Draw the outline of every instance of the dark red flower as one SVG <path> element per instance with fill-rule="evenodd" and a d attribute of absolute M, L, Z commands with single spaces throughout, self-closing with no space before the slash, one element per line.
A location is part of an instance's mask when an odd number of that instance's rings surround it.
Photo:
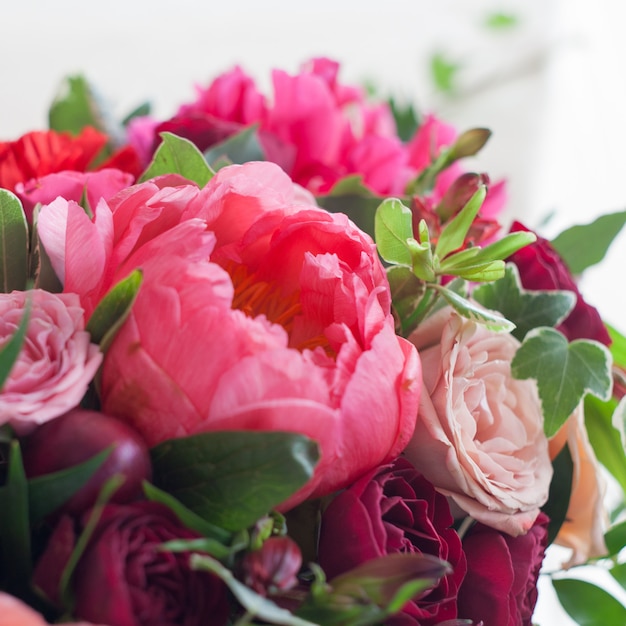
<path fill-rule="evenodd" d="M 427 626 L 456 618 L 456 594 L 467 569 L 459 537 L 452 527 L 453 520 L 446 498 L 435 491 L 431 483 L 421 476 L 408 461 L 400 457 L 392 464 L 384 466 L 366 475 L 336 497 L 325 511 L 322 518 L 319 548 L 319 561 L 329 580 L 374 558 L 393 553 L 419 553 L 431 555 L 448 562 L 454 571 L 443 578 L 437 586 L 405 606 L 402 614 L 388 620 L 388 624 L 417 624 Z"/>
<path fill-rule="evenodd" d="M 534 525 L 527 534 L 513 537 L 477 522 L 468 532 L 463 541 L 463 547 L 467 561 L 467 573 L 458 594 L 458 609 L 459 617 L 471 619 L 476 623 L 484 622 L 485 626 L 531 626 L 533 613 L 537 599 L 537 581 L 547 544 L 547 528 L 549 520 L 545 513 L 540 513 Z"/>
<path fill-rule="evenodd" d="M 612 342 L 597 309 L 586 302 L 579 291 L 570 271 L 565 262 L 547 240 L 539 236 L 536 242 L 523 248 L 507 259 L 517 266 L 523 287 L 529 290 L 568 290 L 574 293 L 577 299 L 575 306 L 571 313 L 558 328 L 569 340 L 580 339 L 590 339 L 598 341 L 608 346 Z M 511 232 L 524 231 L 530 230 L 516 220 L 511 227 Z"/>
<path fill-rule="evenodd" d="M 46 175 L 63 171 L 82 171 L 115 168 L 129 173 L 136 177 L 140 174 L 142 168 L 136 151 L 130 146 L 123 147 L 103 162 L 94 163 L 108 141 L 108 136 L 91 127 L 87 127 L 76 137 L 67 132 L 45 131 L 32 131 L 14 141 L 0 142 L 0 187 L 14 191 L 17 183 L 26 182 Z"/>
<path fill-rule="evenodd" d="M 184 527 L 168 508 L 158 503 L 143 501 L 127 505 L 107 505 L 76 568 L 72 585 L 76 600 L 75 617 L 86 621 L 113 626 L 220 626 L 228 622 L 229 606 L 226 587 L 220 580 L 207 572 L 195 571 L 189 567 L 189 553 L 173 553 L 160 549 L 163 543 L 171 540 L 197 538 L 198 534 Z M 63 517 L 55 530 L 37 566 L 34 577 L 34 583 L 54 601 L 62 570 L 73 546 L 74 533 L 71 518 Z"/>

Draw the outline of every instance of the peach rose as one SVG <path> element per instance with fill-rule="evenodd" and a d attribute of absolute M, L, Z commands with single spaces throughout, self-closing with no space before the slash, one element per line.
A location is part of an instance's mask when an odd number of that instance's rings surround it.
<path fill-rule="evenodd" d="M 549 443 L 549 452 L 553 460 L 565 445 L 569 445 L 574 467 L 571 496 L 565 520 L 554 542 L 572 550 L 571 558 L 563 566 L 567 568 L 584 563 L 590 558 L 606 555 L 607 549 L 604 540 L 604 531 L 607 526 L 607 512 L 603 504 L 604 500 L 605 484 L 594 452 L 590 444 L 584 423 L 584 405 L 581 403 Z"/>
<path fill-rule="evenodd" d="M 6 593 L 0 592 L 0 626 L 48 626 L 48 624 L 41 615 L 18 599 Z M 80 622 L 71 624 L 67 623 L 66 626 L 91 626 L 86 622 Z"/>
<path fill-rule="evenodd" d="M 447 306 L 428 319 L 409 337 L 421 355 L 423 374 L 423 385 L 415 433 L 405 453 L 418 470 L 465 512 L 484 524 L 514 536 L 528 532 L 547 498 L 552 473 L 547 440 L 543 431 L 543 415 L 534 381 L 512 379 L 510 364 L 520 343 L 509 333 L 498 333 L 460 316 Z"/>

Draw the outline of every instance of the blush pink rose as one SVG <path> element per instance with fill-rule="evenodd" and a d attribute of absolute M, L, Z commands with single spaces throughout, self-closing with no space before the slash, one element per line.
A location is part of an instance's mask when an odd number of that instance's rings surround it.
<path fill-rule="evenodd" d="M 39 289 L 26 292 L 15 291 L 9 294 L 0 294 L 0 347 L 5 344 L 16 331 L 23 316 L 27 299 L 31 300 L 31 311 L 24 343 L 21 351 L 0 393 L 0 424 L 10 424 L 20 436 L 33 430 L 36 426 L 59 416 L 78 405 L 101 362 L 102 356 L 97 345 L 91 343 L 89 333 L 84 330 L 83 310 L 80 306 L 79 298 L 74 294 L 54 294 Z"/>
<path fill-rule="evenodd" d="M 48 622 L 44 620 L 43 616 L 27 605 L 18 599 L 10 595 L 0 591 L 0 626 L 48 626 Z M 68 622 L 65 626 L 96 626 L 85 622 Z"/>
<path fill-rule="evenodd" d="M 415 433 L 406 451 L 406 456 L 440 492 L 448 496 L 466 513 L 485 524 L 515 536 L 528 532 L 547 498 L 552 472 L 539 397 L 534 381 L 512 379 L 510 364 L 520 343 L 509 333 L 496 333 L 458 315 L 450 308 L 443 308 L 419 326 L 410 339 L 418 349 L 422 362 L 424 381 Z"/>
<path fill-rule="evenodd" d="M 608 514 L 604 502 L 606 485 L 596 457 L 588 437 L 584 421 L 584 405 L 581 403 L 549 443 L 550 458 L 555 457 L 565 445 L 569 446 L 574 468 L 572 491 L 565 519 L 555 540 L 556 544 L 572 549 L 571 557 L 565 565 L 566 568 L 584 563 L 590 558 L 605 556 L 608 551 L 603 536 L 608 525 Z"/>
<path fill-rule="evenodd" d="M 153 445 L 170 438 L 211 430 L 282 430 L 304 433 L 320 443 L 322 457 L 313 479 L 295 500 L 330 492 L 346 485 L 371 468 L 396 457 L 409 440 L 413 430 L 419 393 L 420 365 L 414 346 L 395 335 L 387 279 L 372 240 L 342 215 L 329 213 L 310 204 L 310 198 L 273 163 L 251 163 L 223 168 L 202 190 L 171 178 L 172 188 L 157 180 L 124 190 L 108 203 L 101 202 L 92 221 L 77 206 L 57 200 L 41 210 L 42 241 L 66 288 L 79 293 L 86 309 L 91 311 L 108 287 L 138 267 L 143 271 L 143 283 L 130 315 L 106 355 L 102 379 L 102 410 L 127 420 Z"/>
<path fill-rule="evenodd" d="M 16 193 L 22 202 L 28 221 L 32 221 L 32 213 L 36 204 L 47 204 L 59 197 L 79 203 L 85 195 L 89 206 L 93 210 L 101 198 L 110 198 L 122 189 L 133 184 L 134 178 L 131 174 L 115 169 L 104 169 L 94 172 L 87 172 L 65 171 L 51 174 L 22 183 L 16 184 Z"/>

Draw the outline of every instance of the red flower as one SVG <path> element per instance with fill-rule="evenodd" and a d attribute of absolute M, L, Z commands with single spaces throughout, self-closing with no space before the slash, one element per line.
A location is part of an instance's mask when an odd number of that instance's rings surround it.
<path fill-rule="evenodd" d="M 443 578 L 438 586 L 405 606 L 403 613 L 388 620 L 388 624 L 416 624 L 427 626 L 456 618 L 456 595 L 467 568 L 459 537 L 452 527 L 453 519 L 446 499 L 403 458 L 398 458 L 394 463 L 370 472 L 336 497 L 323 513 L 319 546 L 319 561 L 329 580 L 372 559 L 391 553 L 407 553 L 428 554 L 446 561 L 453 567 L 453 573 Z"/>
<path fill-rule="evenodd" d="M 0 142 L 0 187 L 15 191 L 16 184 L 61 171 L 82 171 L 115 168 L 129 173 L 136 177 L 140 174 L 142 168 L 134 148 L 127 146 L 117 151 L 107 160 L 94 167 L 94 162 L 108 141 L 108 136 L 90 127 L 86 127 L 77 137 L 67 132 L 45 131 L 32 131 L 14 141 Z"/>
<path fill-rule="evenodd" d="M 187 626 L 220 626 L 226 623 L 229 611 L 226 588 L 220 580 L 208 573 L 190 570 L 187 553 L 172 553 L 160 549 L 161 544 L 170 540 L 196 538 L 198 534 L 182 526 L 174 514 L 166 507 L 157 503 L 143 501 L 128 505 L 110 505 L 106 506 L 86 549 L 78 564 L 73 580 L 73 589 L 76 600 L 75 614 L 77 618 L 111 626 L 155 626 L 165 624 L 183 624 Z M 34 582 L 54 601 L 61 572 L 73 546 L 74 538 L 71 519 L 65 516 L 60 522 L 52 536 L 35 572 Z"/>
<path fill-rule="evenodd" d="M 579 291 L 570 271 L 566 264 L 547 239 L 538 237 L 536 242 L 523 248 L 507 259 L 517 266 L 523 287 L 530 290 L 568 290 L 574 293 L 577 299 L 575 307 L 566 319 L 558 328 L 570 341 L 576 339 L 590 339 L 598 341 L 608 346 L 611 340 L 597 309 L 586 302 Z M 511 227 L 511 232 L 528 231 L 528 229 L 516 220 Z"/>
<path fill-rule="evenodd" d="M 534 525 L 527 534 L 514 537 L 479 523 L 472 527 L 463 541 L 468 570 L 458 594 L 458 611 L 460 617 L 472 619 L 477 623 L 483 622 L 487 626 L 530 626 L 537 598 L 537 580 L 547 544 L 547 529 L 549 518 L 541 512 Z"/>

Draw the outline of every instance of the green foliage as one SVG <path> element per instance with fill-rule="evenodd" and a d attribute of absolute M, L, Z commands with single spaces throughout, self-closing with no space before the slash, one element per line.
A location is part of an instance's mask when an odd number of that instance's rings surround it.
<path fill-rule="evenodd" d="M 154 473 L 154 484 L 177 499 L 197 515 L 215 525 L 230 531 L 237 531 L 248 527 L 303 486 L 311 477 L 319 457 L 317 444 L 303 435 L 281 432 L 222 431 L 204 433 L 183 438 L 165 441 L 151 450 Z"/>
<path fill-rule="evenodd" d="M 574 468 L 571 453 L 567 443 L 552 462 L 554 472 L 550 486 L 548 499 L 542 510 L 550 519 L 548 530 L 548 545 L 552 543 L 556 537 L 566 517 L 570 501 Z"/>
<path fill-rule="evenodd" d="M 393 96 L 388 101 L 391 110 L 396 124 L 396 130 L 399 137 L 402 141 L 406 142 L 410 140 L 418 129 L 420 124 L 420 119 L 416 110 L 411 104 L 405 105 L 400 105 Z"/>
<path fill-rule="evenodd" d="M 584 396 L 589 393 L 603 400 L 608 400 L 611 394 L 612 386 L 610 353 L 603 345 L 596 342 L 584 340 L 576 340 L 569 343 L 561 333 L 551 328 L 543 327 L 529 331 L 512 361 L 511 370 L 514 377 L 521 379 L 536 379 L 544 415 L 544 430 L 548 437 L 553 436 L 572 413 Z"/>
<path fill-rule="evenodd" d="M 375 216 L 375 238 L 380 256 L 387 262 L 408 267 L 414 266 L 411 251 L 407 242 L 413 240 L 412 214 L 409 208 L 403 205 L 401 201 L 394 198 L 383 200 L 378 209 Z"/>
<path fill-rule="evenodd" d="M 28 259 L 29 239 L 28 226 L 21 202 L 13 193 L 5 189 L 0 189 L 0 292 L 9 293 L 14 290 L 25 290 L 28 276 Z"/>
<path fill-rule="evenodd" d="M 160 134 L 162 141 L 154 155 L 152 160 L 147 169 L 140 178 L 138 182 L 142 182 L 158 176 L 169 174 L 178 174 L 195 183 L 202 189 L 214 174 L 204 157 L 195 145 L 188 140 L 167 132 Z"/>
<path fill-rule="evenodd" d="M 221 167 L 232 164 L 241 164 L 252 161 L 265 161 L 266 159 L 264 152 L 258 137 L 258 129 L 257 124 L 244 129 L 221 142 L 212 146 L 204 152 L 204 158 L 216 172 Z"/>
<path fill-rule="evenodd" d="M 507 30 L 511 30 L 519 24 L 519 17 L 512 13 L 494 12 L 487 16 L 484 23 L 486 28 L 496 31 Z"/>
<path fill-rule="evenodd" d="M 92 87 L 84 76 L 76 75 L 65 78 L 49 110 L 49 128 L 58 131 L 67 131 L 77 136 L 86 126 L 91 126 L 102 131 L 106 131 L 105 116 L 104 109 L 95 95 Z"/>
<path fill-rule="evenodd" d="M 434 53 L 430 60 L 430 72 L 433 83 L 438 90 L 446 94 L 452 94 L 457 88 L 457 77 L 458 73 L 461 68 L 460 64 L 449 59 L 446 55 L 441 52 Z"/>
<path fill-rule="evenodd" d="M 626 222 L 626 211 L 602 215 L 588 225 L 576 225 L 564 231 L 551 241 L 552 245 L 563 259 L 572 273 L 576 275 L 582 273 L 585 269 L 598 263 L 604 258 L 608 249 L 615 238 L 620 232 Z"/>
<path fill-rule="evenodd" d="M 572 579 L 554 579 L 552 582 L 558 598 L 566 612 L 581 626 L 623 626 L 626 622 L 626 608 L 608 593 L 595 585 L 582 580 Z"/>
<path fill-rule="evenodd" d="M 28 298 L 18 328 L 8 341 L 0 349 L 0 391 L 8 378 L 13 367 L 18 358 L 24 342 L 30 316 L 30 311 L 31 305 L 30 298 Z"/>
<path fill-rule="evenodd" d="M 472 293 L 472 297 L 486 308 L 497 311 L 516 325 L 513 334 L 518 340 L 522 341 L 528 332 L 537 327 L 544 326 L 556 326 L 564 320 L 574 307 L 576 299 L 574 293 L 567 291 L 531 291 L 523 289 L 519 276 L 519 272 L 515 264 L 507 264 L 504 277 L 496 281 L 476 287 Z"/>

